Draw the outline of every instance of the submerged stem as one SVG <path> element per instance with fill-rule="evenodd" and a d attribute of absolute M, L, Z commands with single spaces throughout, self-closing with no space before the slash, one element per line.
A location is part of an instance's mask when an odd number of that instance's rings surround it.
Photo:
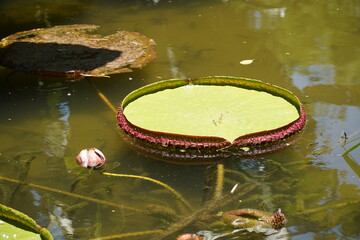
<path fill-rule="evenodd" d="M 148 230 L 150 231 L 134 232 L 130 233 L 126 233 L 115 235 L 104 237 L 103 237 L 92 239 L 90 240 L 105 240 L 120 239 L 124 239 L 124 238 L 140 236 L 151 235 L 157 234 L 162 232 L 164 230 Z"/>
<path fill-rule="evenodd" d="M 222 194 L 223 185 L 224 181 L 224 165 L 220 163 L 218 164 L 217 165 L 217 176 L 215 190 L 214 199 L 219 198 Z"/>
<path fill-rule="evenodd" d="M 88 81 L 95 90 L 100 98 L 104 101 L 104 102 L 115 114 L 117 113 L 117 109 L 115 107 L 104 94 L 103 94 L 92 80 L 88 79 Z"/>
<path fill-rule="evenodd" d="M 9 178 L 3 177 L 0 176 L 0 180 L 16 183 L 44 190 L 56 193 L 73 197 L 81 199 L 88 201 L 106 205 L 114 207 L 121 209 L 138 212 L 147 213 L 143 210 L 133 208 L 122 205 L 109 202 L 102 200 L 96 199 L 89 197 L 64 191 L 52 188 L 26 182 Z"/>
<path fill-rule="evenodd" d="M 238 200 L 243 196 L 256 189 L 259 184 L 255 182 L 252 182 L 242 187 L 241 191 L 238 191 L 238 193 L 234 194 L 229 193 L 211 201 L 206 205 L 189 216 L 185 218 L 179 222 L 172 225 L 167 229 L 162 232 L 152 239 L 155 240 L 159 240 L 164 239 L 169 236 L 173 234 L 190 225 L 194 224 L 197 220 L 203 216 L 208 215 L 212 212 L 220 209 L 227 204 L 236 200 Z"/>
<path fill-rule="evenodd" d="M 331 209 L 340 208 L 346 207 L 352 205 L 360 204 L 360 200 L 355 200 L 357 201 L 352 201 L 340 203 L 332 205 L 327 205 L 315 208 L 302 211 L 301 212 L 297 212 L 296 215 L 302 215 L 311 214 L 317 212 L 323 211 Z"/>
<path fill-rule="evenodd" d="M 175 190 L 168 185 L 164 183 L 154 179 L 147 177 L 135 175 L 122 174 L 118 174 L 114 173 L 103 172 L 102 174 L 110 176 L 120 177 L 129 178 L 134 178 L 152 182 L 161 186 L 168 190 L 171 193 L 178 199 L 191 211 L 193 210 L 190 204 Z"/>

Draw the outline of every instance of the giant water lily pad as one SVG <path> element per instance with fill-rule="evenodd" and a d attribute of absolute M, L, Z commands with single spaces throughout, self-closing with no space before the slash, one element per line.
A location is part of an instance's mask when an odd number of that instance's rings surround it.
<path fill-rule="evenodd" d="M 119 31 L 112 35 L 104 36 L 88 33 L 97 30 L 100 26 L 92 25 L 65 25 L 48 28 L 42 28 L 16 33 L 1 40 L 0 45 L 0 64 L 14 70 L 44 75 L 65 76 L 70 76 L 74 77 L 83 76 L 101 76 L 132 71 L 131 68 L 142 68 L 156 56 L 153 46 L 155 41 L 135 32 Z"/>
<path fill-rule="evenodd" d="M 223 154 L 218 151 L 223 149 L 232 150 L 236 153 L 240 152 L 246 155 L 253 155 L 280 148 L 289 144 L 283 141 L 301 130 L 305 123 L 306 118 L 304 109 L 297 97 L 288 90 L 256 80 L 231 77 L 207 77 L 190 80 L 177 79 L 158 82 L 141 88 L 132 92 L 125 98 L 117 115 L 119 126 L 133 139 L 148 143 L 158 147 L 148 151 L 155 152 L 160 146 L 160 151 L 177 148 L 188 154 L 191 149 L 207 149 L 206 156 L 213 154 L 210 150 L 215 150 L 216 155 Z M 149 148 L 149 145 L 141 146 L 141 149 Z M 266 146 L 265 151 L 258 148 Z"/>
<path fill-rule="evenodd" d="M 25 214 L 7 206 L 0 204 L 0 239 L 15 239 L 42 240 L 53 240 L 53 238 L 49 231 L 45 228 L 43 228 L 36 223 L 35 221 Z"/>

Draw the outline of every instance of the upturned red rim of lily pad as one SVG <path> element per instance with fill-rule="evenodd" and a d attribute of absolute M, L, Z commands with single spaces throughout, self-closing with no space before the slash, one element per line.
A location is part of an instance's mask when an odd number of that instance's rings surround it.
<path fill-rule="evenodd" d="M 222 148 L 203 148 L 199 149 L 193 148 L 184 149 L 179 147 L 162 146 L 134 138 L 124 132 L 120 132 L 122 139 L 132 148 L 138 153 L 144 156 L 157 160 L 173 164 L 189 165 L 212 164 L 224 161 L 224 160 L 232 157 L 239 158 L 244 158 L 248 159 L 253 158 L 259 158 L 264 157 L 268 154 L 282 150 L 298 141 L 302 134 L 294 134 L 288 137 L 284 140 L 273 143 L 258 145 L 254 145 L 247 147 L 240 147 L 230 146 Z"/>
<path fill-rule="evenodd" d="M 283 144 L 285 140 L 301 130 L 305 126 L 306 120 L 306 113 L 304 107 L 296 96 L 291 92 L 283 88 L 263 82 L 259 80 L 237 77 L 218 76 L 213 77 L 207 77 L 192 79 L 174 79 L 157 82 L 140 88 L 127 95 L 123 101 L 118 111 L 117 115 L 118 125 L 125 133 L 133 138 L 162 149 L 170 148 L 191 149 L 214 149 L 216 150 L 223 149 L 246 152 L 250 153 L 254 146 L 258 147 L 270 144 L 272 145 L 271 149 L 273 150 L 277 144 L 285 146 L 289 144 Z M 239 136 L 231 141 L 222 137 L 214 136 L 204 136 L 181 134 L 150 130 L 134 124 L 124 115 L 124 109 L 132 102 L 144 96 L 160 92 L 167 89 L 174 89 L 186 86 L 229 86 L 268 93 L 274 96 L 282 98 L 295 107 L 298 114 L 296 119 L 284 125 L 268 130 L 255 132 Z M 210 98 L 217 96 L 209 96 Z"/>

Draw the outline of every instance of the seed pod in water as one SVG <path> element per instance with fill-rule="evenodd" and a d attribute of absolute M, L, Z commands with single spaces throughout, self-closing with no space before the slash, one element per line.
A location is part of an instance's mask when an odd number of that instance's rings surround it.
<path fill-rule="evenodd" d="M 88 167 L 91 168 L 98 168 L 102 166 L 105 163 L 106 159 L 103 153 L 99 150 L 95 148 L 90 148 L 82 150 L 77 156 L 76 159 L 79 165 L 86 168 Z"/>

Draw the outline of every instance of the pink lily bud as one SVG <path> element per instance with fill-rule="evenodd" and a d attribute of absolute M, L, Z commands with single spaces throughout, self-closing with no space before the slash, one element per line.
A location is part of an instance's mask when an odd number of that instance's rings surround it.
<path fill-rule="evenodd" d="M 105 163 L 106 159 L 103 153 L 99 150 L 95 148 L 90 148 L 82 150 L 77 156 L 76 159 L 79 165 L 86 168 L 98 168 L 102 166 Z"/>
<path fill-rule="evenodd" d="M 203 238 L 195 234 L 185 233 L 187 234 L 183 234 L 177 237 L 176 240 L 203 240 Z"/>

